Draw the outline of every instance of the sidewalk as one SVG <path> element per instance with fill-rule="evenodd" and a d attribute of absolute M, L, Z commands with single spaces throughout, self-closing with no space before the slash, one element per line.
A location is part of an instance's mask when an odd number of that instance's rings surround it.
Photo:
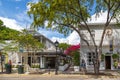
<path fill-rule="evenodd" d="M 5 77 L 9 78 L 8 79 L 12 77 L 18 78 L 19 77 L 24 77 L 28 78 L 26 77 L 33 78 L 39 78 L 43 77 L 46 78 L 44 77 L 48 78 L 48 79 L 49 80 L 49 79 L 50 78 L 54 78 L 52 79 L 57 78 L 77 78 L 77 80 L 80 80 L 79 78 L 83 78 L 81 80 L 83 79 L 86 80 L 120 80 L 120 73 L 117 71 L 104 71 L 104 74 L 106 75 L 99 75 L 99 76 L 87 74 L 86 75 L 80 74 L 61 74 L 55 75 L 55 72 L 51 72 L 49 75 L 49 73 L 39 74 L 21 74 L 15 73 L 7 74 L 3 73 L 5 74 L 0 74 L 0 78 L 3 77 L 1 78 Z"/>

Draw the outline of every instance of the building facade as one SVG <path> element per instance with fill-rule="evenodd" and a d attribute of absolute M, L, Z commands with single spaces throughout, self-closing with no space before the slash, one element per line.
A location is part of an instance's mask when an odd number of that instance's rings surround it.
<path fill-rule="evenodd" d="M 120 54 L 120 28 L 114 23 L 110 23 L 109 27 L 108 28 L 105 33 L 105 36 L 103 41 L 102 50 L 102 55 L 105 55 L 103 56 L 103 60 L 101 60 L 100 66 L 100 70 L 110 69 L 113 70 L 114 68 L 114 61 L 112 57 L 113 54 L 116 54 L 120 55 L 119 52 Z M 81 59 L 84 59 L 86 62 L 86 66 L 88 70 L 93 70 L 94 66 L 93 65 L 92 58 L 93 60 L 95 53 L 94 55 L 95 49 L 95 47 L 94 49 L 93 43 L 89 34 L 87 31 L 88 30 L 84 30 L 84 29 L 80 32 L 82 32 L 82 34 L 87 41 L 88 39 L 88 41 L 90 45 L 90 50 L 89 48 L 84 41 L 81 40 L 81 47 L 80 51 L 81 55 Z M 103 24 L 105 23 L 88 23 L 89 28 L 90 26 L 91 32 L 94 38 L 97 45 L 97 47 L 100 43 L 101 38 L 103 30 L 104 25 Z"/>
<path fill-rule="evenodd" d="M 59 57 L 63 56 L 62 52 L 57 48 L 57 52 L 56 49 L 55 44 L 50 40 L 41 34 L 33 30 L 28 30 L 29 33 L 33 35 L 33 37 L 37 39 L 43 44 L 44 44 L 44 48 L 41 50 L 35 51 L 37 52 L 29 51 L 24 50 L 24 49 L 17 52 L 9 52 L 8 55 L 8 60 L 11 60 L 12 64 L 15 65 L 23 64 L 28 66 L 31 67 L 36 67 L 36 65 L 38 69 L 38 67 L 41 68 L 46 69 L 50 68 L 55 69 L 56 61 L 56 59 L 61 58 Z"/>

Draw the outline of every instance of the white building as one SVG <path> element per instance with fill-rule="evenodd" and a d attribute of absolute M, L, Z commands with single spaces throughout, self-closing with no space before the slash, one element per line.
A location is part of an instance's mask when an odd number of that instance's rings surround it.
<path fill-rule="evenodd" d="M 44 36 L 39 33 L 34 31 L 35 30 L 29 30 L 29 33 L 33 34 L 33 37 L 37 39 L 42 43 L 43 43 L 45 47 L 43 49 L 36 52 L 30 51 L 29 52 L 23 49 L 23 51 L 14 52 L 13 50 L 13 52 L 9 52 L 8 55 L 8 60 L 12 60 L 11 61 L 13 65 L 18 65 L 20 62 L 20 64 L 24 64 L 24 65 L 26 64 L 30 67 L 34 66 L 32 65 L 37 65 L 41 67 L 39 68 L 49 68 L 49 67 L 54 69 L 55 68 L 56 58 L 56 48 L 54 43 L 50 40 Z M 61 56 L 64 54 L 61 54 L 60 50 L 57 49 L 57 56 Z"/>
<path fill-rule="evenodd" d="M 105 35 L 105 37 L 103 41 L 102 54 L 106 55 L 105 56 L 104 59 L 100 64 L 100 69 L 103 70 L 108 69 L 112 69 L 110 70 L 114 69 L 114 65 L 113 67 L 114 62 L 112 56 L 112 55 L 116 53 L 118 54 L 120 51 L 120 28 L 116 25 L 114 21 L 112 21 L 109 26 L 109 27 L 106 32 Z M 93 46 L 93 43 L 89 34 L 87 31 L 88 30 L 82 30 L 82 32 L 83 36 L 87 39 L 90 45 L 91 50 L 89 49 L 88 48 L 88 47 L 85 42 L 81 40 L 81 48 L 80 50 L 81 54 L 81 58 L 84 59 L 85 59 L 88 71 L 89 70 L 93 70 L 94 66 L 93 68 L 92 58 L 93 59 L 91 56 L 93 52 L 94 54 L 94 50 L 95 50 Z M 100 43 L 101 38 L 103 30 L 103 27 L 105 22 L 107 18 L 106 19 L 106 15 L 107 17 L 106 12 L 101 15 L 103 16 L 101 16 L 96 19 L 95 18 L 91 21 L 89 21 L 88 25 L 90 28 L 92 32 L 92 34 L 94 38 L 97 45 L 101 44 Z M 94 15 L 93 15 L 92 18 L 96 16 Z M 109 48 L 111 47 L 113 46 L 113 48 Z"/>

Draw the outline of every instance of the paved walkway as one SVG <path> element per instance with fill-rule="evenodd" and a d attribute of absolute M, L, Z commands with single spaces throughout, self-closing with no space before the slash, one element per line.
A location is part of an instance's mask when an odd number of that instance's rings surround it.
<path fill-rule="evenodd" d="M 55 72 L 50 72 L 50 74 L 46 73 L 42 74 L 20 74 L 16 73 L 8 74 L 4 74 L 0 73 L 0 80 L 120 80 L 120 70 L 113 71 L 109 70 L 110 71 L 102 71 L 100 72 L 104 73 L 108 75 L 98 75 L 100 76 L 90 75 L 76 74 L 68 74 L 70 73 L 66 74 L 61 74 L 55 75 Z"/>
<path fill-rule="evenodd" d="M 46 73 L 44 74 L 19 74 L 15 73 L 9 74 L 0 74 L 0 80 L 120 80 L 120 74 L 116 71 L 106 71 L 105 73 L 109 74 L 107 75 L 103 75 L 97 76 L 93 75 L 89 75 L 75 74 L 62 74 L 54 75 L 54 72 L 51 72 L 51 74 Z"/>

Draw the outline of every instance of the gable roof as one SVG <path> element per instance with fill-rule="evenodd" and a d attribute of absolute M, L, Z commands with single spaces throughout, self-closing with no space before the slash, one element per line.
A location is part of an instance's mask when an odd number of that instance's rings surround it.
<path fill-rule="evenodd" d="M 28 30 L 35 38 L 39 38 L 42 37 L 48 41 L 55 46 L 55 44 L 49 39 L 40 33 L 33 29 L 28 29 Z"/>
<path fill-rule="evenodd" d="M 107 11 L 103 12 L 102 10 L 100 13 L 92 15 L 91 18 L 88 19 L 88 24 L 93 24 L 97 25 L 98 24 L 102 24 L 106 23 L 107 19 Z M 114 20 L 113 18 L 111 21 L 111 24 L 115 24 L 116 22 L 115 18 Z M 98 16 L 98 14 L 99 14 L 99 15 Z"/>

